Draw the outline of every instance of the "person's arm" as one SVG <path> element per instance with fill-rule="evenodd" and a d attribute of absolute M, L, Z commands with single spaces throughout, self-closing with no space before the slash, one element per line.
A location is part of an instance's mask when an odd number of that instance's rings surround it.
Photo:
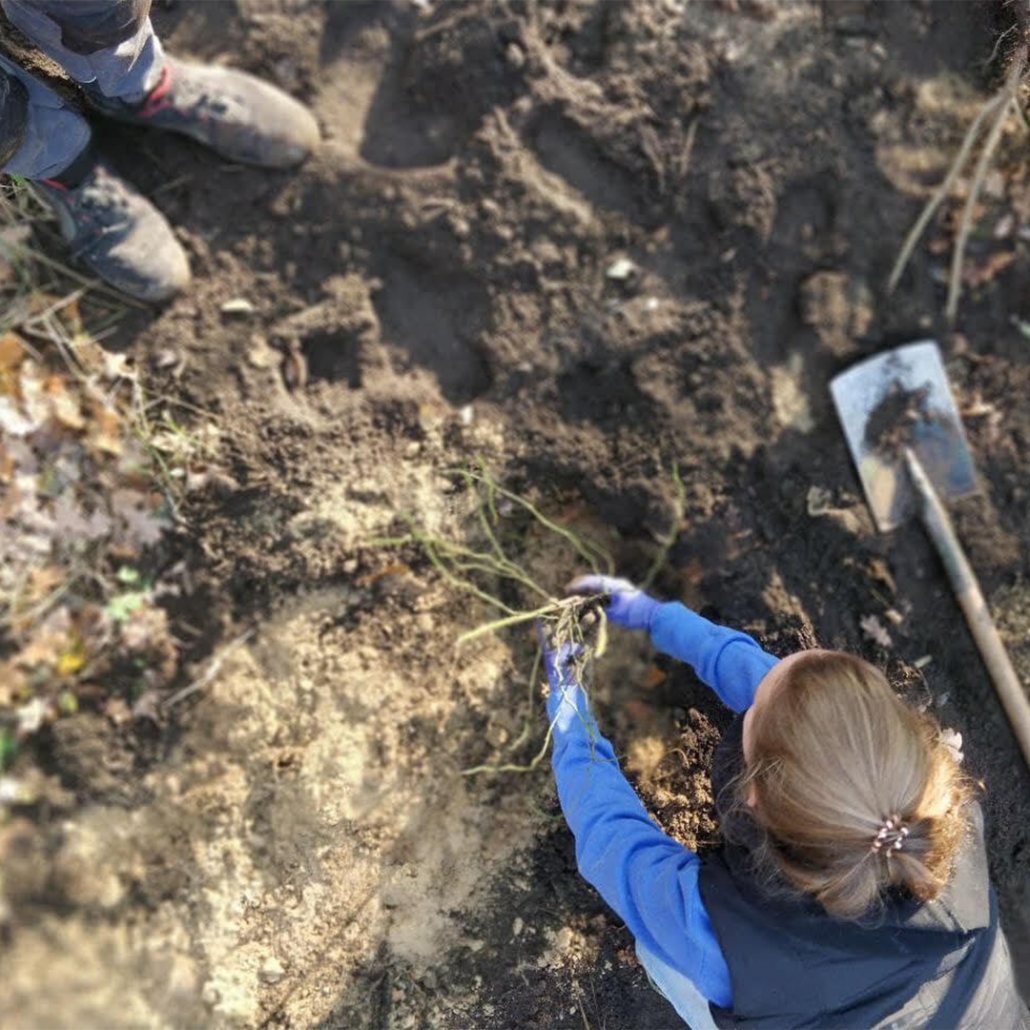
<path fill-rule="evenodd" d="M 547 710 L 553 727 L 554 749 L 552 762 L 561 806 L 576 843 L 577 867 L 647 949 L 692 980 L 702 994 L 717 1005 L 729 1008 L 732 1003 L 729 971 L 697 889 L 700 862 L 696 855 L 665 835 L 651 819 L 621 771 L 610 742 L 600 735 L 585 694 L 567 666 L 559 669 L 549 655 L 548 672 L 552 687 Z"/>
<path fill-rule="evenodd" d="M 740 712 L 751 706 L 757 686 L 778 659 L 764 651 L 752 638 L 740 632 L 713 623 L 677 602 L 662 603 L 633 586 L 629 581 L 605 576 L 594 575 L 579 578 L 570 586 L 574 592 L 606 594 L 608 619 L 628 629 L 646 629 L 659 650 L 691 665 L 702 680 L 716 692 L 722 701 L 735 711 Z"/>
<path fill-rule="evenodd" d="M 652 640 L 658 649 L 692 666 L 700 679 L 714 690 L 725 704 L 736 712 L 744 711 L 752 704 L 757 687 L 766 674 L 779 661 L 776 657 L 764 651 L 756 641 L 748 635 L 711 622 L 676 601 L 658 605 L 649 628 Z"/>

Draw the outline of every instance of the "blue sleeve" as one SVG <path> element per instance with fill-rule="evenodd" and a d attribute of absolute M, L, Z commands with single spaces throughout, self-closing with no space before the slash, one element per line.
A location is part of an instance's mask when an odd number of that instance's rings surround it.
<path fill-rule="evenodd" d="M 744 711 L 752 704 L 757 686 L 779 659 L 766 652 L 748 635 L 713 623 L 677 602 L 661 604 L 651 626 L 652 641 L 658 649 L 692 666 L 701 680 L 713 689 L 724 703 L 736 712 Z"/>
<path fill-rule="evenodd" d="M 652 821 L 620 769 L 611 744 L 599 733 L 582 688 L 569 682 L 561 690 L 552 690 L 547 706 L 554 733 L 553 766 L 563 812 L 576 841 L 577 864 L 580 871 L 628 926 L 636 939 L 659 958 L 691 979 L 705 998 L 728 1009 L 732 1004 L 729 971 L 701 899 L 698 885 L 699 857 L 664 834 Z"/>

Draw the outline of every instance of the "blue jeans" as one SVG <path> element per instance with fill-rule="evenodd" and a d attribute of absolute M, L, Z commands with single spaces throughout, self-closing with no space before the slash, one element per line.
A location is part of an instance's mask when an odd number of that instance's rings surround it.
<path fill-rule="evenodd" d="M 89 34 L 89 22 L 103 23 L 120 6 L 111 0 L 77 0 L 73 3 L 24 0 L 0 0 L 7 18 L 43 52 L 58 63 L 78 83 L 94 85 L 104 96 L 129 100 L 142 99 L 158 84 L 166 59 L 148 16 L 113 31 L 108 25 L 104 38 L 112 40 L 104 47 L 83 53 L 90 43 L 67 44 L 69 39 Z M 0 72 L 20 81 L 27 95 L 27 106 L 17 148 L 0 148 L 0 153 L 12 152 L 1 171 L 34 179 L 46 179 L 60 174 L 82 151 L 91 138 L 88 124 L 78 112 L 68 107 L 57 93 L 8 60 L 0 56 Z M 0 123 L 0 137 L 5 127 Z"/>
<path fill-rule="evenodd" d="M 653 987 L 672 1004 L 679 1015 L 692 1030 L 717 1030 L 708 1001 L 700 992 L 690 979 L 659 959 L 637 941 L 636 946 L 636 954 L 644 968 Z"/>

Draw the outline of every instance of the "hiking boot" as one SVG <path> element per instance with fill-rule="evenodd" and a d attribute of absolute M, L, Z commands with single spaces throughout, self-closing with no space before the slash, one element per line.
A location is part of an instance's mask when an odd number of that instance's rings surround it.
<path fill-rule="evenodd" d="M 168 57 L 158 85 L 138 104 L 105 97 L 93 89 L 87 89 L 87 99 L 97 110 L 120 121 L 182 133 L 201 142 L 232 161 L 272 168 L 289 168 L 303 161 L 317 146 L 321 135 L 315 118 L 306 107 L 277 88 L 241 71 L 209 65 L 191 64 Z"/>
<path fill-rule="evenodd" d="M 62 233 L 70 245 L 72 257 L 84 263 L 100 277 L 129 296 L 148 302 L 163 302 L 183 289 L 191 279 L 188 260 L 166 219 L 148 200 L 138 193 L 91 153 L 86 153 L 58 178 L 38 181 L 34 184 L 57 213 Z"/>

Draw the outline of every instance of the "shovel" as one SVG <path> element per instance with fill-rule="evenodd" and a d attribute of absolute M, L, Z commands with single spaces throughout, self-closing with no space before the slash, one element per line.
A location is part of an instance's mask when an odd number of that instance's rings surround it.
<path fill-rule="evenodd" d="M 951 395 L 938 346 L 932 340 L 908 344 L 864 360 L 832 379 L 830 390 L 878 530 L 887 533 L 918 512 L 936 548 L 1025 759 L 1030 768 L 1030 701 L 1016 674 L 941 498 L 958 498 L 977 492 L 978 486 L 962 423 Z"/>

